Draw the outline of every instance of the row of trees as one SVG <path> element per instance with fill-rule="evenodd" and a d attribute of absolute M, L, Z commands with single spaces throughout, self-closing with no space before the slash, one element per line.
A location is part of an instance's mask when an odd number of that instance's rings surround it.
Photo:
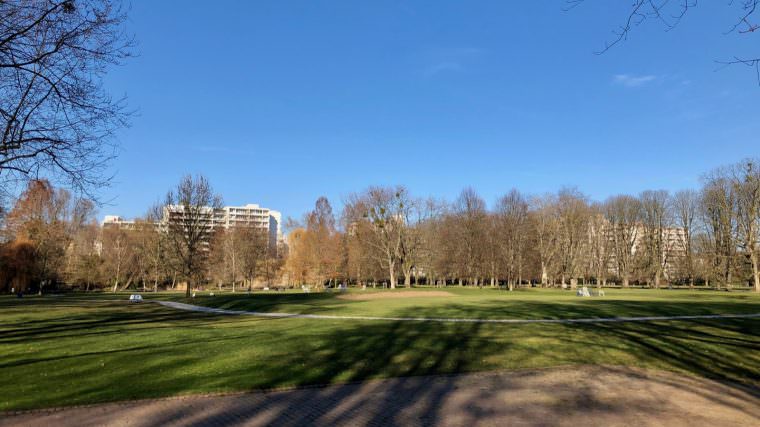
<path fill-rule="evenodd" d="M 281 264 L 274 248 L 270 248 L 267 232 L 254 228 L 210 229 L 203 212 L 222 202 L 214 194 L 206 178 L 186 176 L 167 196 L 166 201 L 151 208 L 145 216 L 126 226 L 101 226 L 96 222 L 94 204 L 86 199 L 75 198 L 66 190 L 54 188 L 49 182 L 41 180 L 32 181 L 3 219 L 0 249 L 0 291 L 24 291 L 32 288 L 39 291 L 63 284 L 84 289 L 105 288 L 113 291 L 138 287 L 144 289 L 175 288 L 179 283 L 190 293 L 193 286 L 208 284 L 251 287 L 256 279 L 274 281 Z M 166 206 L 181 206 L 183 210 L 182 221 L 164 221 Z"/>
<path fill-rule="evenodd" d="M 347 281 L 359 284 L 384 282 L 394 289 L 401 279 L 406 287 L 414 283 L 513 286 L 528 283 L 575 286 L 580 281 L 602 285 L 612 281 L 627 288 L 632 282 L 657 287 L 670 283 L 718 285 L 751 284 L 759 291 L 760 227 L 760 163 L 756 160 L 747 160 L 705 174 L 701 190 L 685 190 L 671 194 L 665 190 L 643 192 L 638 195 L 615 195 L 602 202 L 594 202 L 576 189 L 563 189 L 553 194 L 532 197 L 513 189 L 500 198 L 490 210 L 474 189 L 466 188 L 453 203 L 413 197 L 405 187 L 372 187 L 348 197 L 338 222 L 327 199 L 319 198 L 315 208 L 299 223 L 292 224 L 288 240 L 290 254 L 286 264 L 287 280 L 294 284 L 305 283 L 321 285 L 336 281 Z"/>
<path fill-rule="evenodd" d="M 92 219 L 94 212 L 94 203 L 84 199 L 74 198 L 65 190 L 55 189 L 46 181 L 30 181 L 26 190 L 5 217 L 1 230 L 4 243 L 0 247 L 0 287 L 22 289 L 32 282 L 41 290 L 47 286 L 59 282 L 65 277 L 73 275 L 79 262 L 86 263 L 86 259 L 74 255 L 80 253 L 88 240 L 92 241 L 96 228 Z"/>
<path fill-rule="evenodd" d="M 372 187 L 347 197 L 341 215 L 336 215 L 327 199 L 322 197 L 302 221 L 289 223 L 288 251 L 273 249 L 266 231 L 254 227 L 210 228 L 210 213 L 222 203 L 205 178 L 187 176 L 143 218 L 126 227 L 101 227 L 94 219 L 94 203 L 54 188 L 46 181 L 33 181 L 3 218 L 0 252 L 0 289 L 44 288 L 61 283 L 118 290 L 134 286 L 155 289 L 184 284 L 189 295 L 194 285 L 252 287 L 255 282 L 324 285 L 339 283 L 405 285 L 419 284 L 502 285 L 512 288 L 528 283 L 576 287 L 579 281 L 601 285 L 611 282 L 627 287 L 633 283 L 659 287 L 666 283 L 718 285 L 751 284 L 760 291 L 760 161 L 748 160 L 707 173 L 699 190 L 686 190 L 671 194 L 663 190 L 613 196 L 597 203 L 575 189 L 563 189 L 553 194 L 532 197 L 513 189 L 498 199 L 490 209 L 473 188 L 464 189 L 453 203 L 413 197 L 405 187 Z"/>

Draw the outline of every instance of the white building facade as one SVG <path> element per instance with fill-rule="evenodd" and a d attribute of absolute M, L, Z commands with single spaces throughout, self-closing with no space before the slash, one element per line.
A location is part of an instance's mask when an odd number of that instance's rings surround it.
<path fill-rule="evenodd" d="M 220 228 L 228 229 L 234 227 L 254 227 L 267 232 L 269 247 L 275 250 L 282 241 L 282 217 L 281 212 L 262 207 L 257 204 L 247 204 L 243 206 L 227 206 L 217 209 L 209 207 L 202 208 L 200 221 L 204 223 L 208 230 L 209 234 L 215 229 Z M 184 217 L 184 208 L 179 205 L 166 205 L 163 210 L 163 217 L 159 225 L 165 225 L 171 221 L 182 221 Z M 126 219 L 115 215 L 106 215 L 103 222 L 103 227 L 116 227 L 130 229 L 135 228 L 135 221 Z"/>

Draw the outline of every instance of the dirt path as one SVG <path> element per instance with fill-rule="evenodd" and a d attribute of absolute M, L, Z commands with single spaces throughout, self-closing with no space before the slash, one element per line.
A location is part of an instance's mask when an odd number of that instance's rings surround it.
<path fill-rule="evenodd" d="M 401 378 L 355 384 L 275 392 L 261 392 L 222 396 L 173 398 L 80 407 L 51 412 L 42 411 L 0 417 L 0 426 L 217 426 L 310 425 L 333 426 L 429 425 L 452 426 L 472 425 L 569 426 L 760 426 L 760 399 L 754 390 L 753 394 L 716 382 L 666 373 L 631 368 L 590 366 L 585 367 L 471 374 L 467 375 Z"/>
<path fill-rule="evenodd" d="M 742 314 L 689 315 L 681 316 L 656 316 L 634 317 L 592 318 L 550 319 L 490 319 L 468 318 L 441 318 L 419 317 L 391 317 L 369 316 L 322 315 L 308 314 L 267 312 L 231 310 L 208 307 L 169 301 L 154 301 L 164 306 L 176 309 L 191 311 L 230 315 L 249 315 L 263 317 L 344 320 L 408 321 L 452 322 L 457 323 L 505 323 L 514 324 L 537 323 L 560 323 L 564 324 L 577 323 L 631 322 L 640 321 L 684 320 L 705 319 L 740 318 L 760 318 L 760 313 Z"/>

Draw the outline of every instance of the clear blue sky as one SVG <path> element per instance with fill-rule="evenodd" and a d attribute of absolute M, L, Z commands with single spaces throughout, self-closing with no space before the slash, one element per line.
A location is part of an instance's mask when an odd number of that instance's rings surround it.
<path fill-rule="evenodd" d="M 131 107 L 139 109 L 131 127 L 120 133 L 121 156 L 114 162 L 115 184 L 101 194 L 112 203 L 101 208 L 101 214 L 141 215 L 187 172 L 206 174 L 227 204 L 257 203 L 283 212 L 285 216 L 300 217 L 320 195 L 326 195 L 338 210 L 342 197 L 373 184 L 404 184 L 416 195 L 453 199 L 464 186 L 474 186 L 489 204 L 513 186 L 531 194 L 575 186 L 596 200 L 616 193 L 637 193 L 645 189 L 677 189 L 698 186 L 699 175 L 716 166 L 760 154 L 760 90 L 752 70 L 738 66 L 716 71 L 714 60 L 752 52 L 752 36 L 724 35 L 738 14 L 723 2 L 700 3 L 674 31 L 666 32 L 654 22 L 636 29 L 629 40 L 603 55 L 593 55 L 611 35 L 611 30 L 625 19 L 627 3 L 592 0 L 567 13 L 562 0 L 510 2 L 500 1 L 279 1 L 153 2 L 136 0 L 131 7 L 129 28 L 138 38 L 140 56 L 109 74 L 108 87 L 117 94 L 126 93 Z"/>

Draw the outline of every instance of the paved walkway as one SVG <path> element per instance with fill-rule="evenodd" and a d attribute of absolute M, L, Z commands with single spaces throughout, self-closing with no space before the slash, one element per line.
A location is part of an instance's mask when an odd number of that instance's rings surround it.
<path fill-rule="evenodd" d="M 616 322 L 656 321 L 673 320 L 712 319 L 731 318 L 760 318 L 760 313 L 742 314 L 689 315 L 681 316 L 656 316 L 634 317 L 592 318 L 557 319 L 490 319 L 468 318 L 441 318 L 419 317 L 394 317 L 360 316 L 325 315 L 267 312 L 246 311 L 222 309 L 169 301 L 154 301 L 164 306 L 176 309 L 191 311 L 230 315 L 249 315 L 262 317 L 287 318 L 342 320 L 366 320 L 389 321 L 414 321 L 468 323 L 504 323 L 515 324 L 538 323 L 593 323 Z"/>
<path fill-rule="evenodd" d="M 631 368 L 590 366 L 586 367 L 472 374 L 466 375 L 401 378 L 355 384 L 275 392 L 263 392 L 218 396 L 175 398 L 108 404 L 74 408 L 51 412 L 42 411 L 0 417 L 0 426 L 265 426 L 295 426 L 306 425 L 329 426 L 428 426 L 627 426 L 760 426 L 760 398 L 739 389 L 711 381 Z"/>

